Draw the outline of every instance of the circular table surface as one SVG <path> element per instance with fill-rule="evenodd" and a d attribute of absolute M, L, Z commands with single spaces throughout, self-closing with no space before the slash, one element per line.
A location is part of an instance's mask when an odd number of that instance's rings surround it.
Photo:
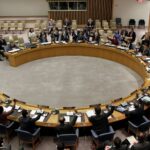
<path fill-rule="evenodd" d="M 31 62 L 20 66 L 16 68 L 11 67 L 5 62 L 1 62 L 0 67 L 0 89 L 6 93 L 11 97 L 33 104 L 38 104 L 47 105 L 51 107 L 74 106 L 78 107 L 91 105 L 92 104 L 101 103 L 106 104 L 110 102 L 110 100 L 129 95 L 131 92 L 140 87 L 143 82 L 142 78 L 136 73 L 132 70 L 123 65 L 115 62 L 100 58 L 80 56 L 62 56 L 56 57 L 42 59 Z"/>

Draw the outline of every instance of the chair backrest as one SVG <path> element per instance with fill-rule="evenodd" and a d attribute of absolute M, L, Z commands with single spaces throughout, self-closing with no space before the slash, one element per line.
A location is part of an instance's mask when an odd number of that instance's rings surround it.
<path fill-rule="evenodd" d="M 24 130 L 18 129 L 14 130 L 17 132 L 19 139 L 27 141 L 31 141 L 33 136 L 30 132 Z"/>
<path fill-rule="evenodd" d="M 77 139 L 77 138 L 76 134 L 60 134 L 62 135 L 58 135 L 58 140 L 61 142 L 65 144 L 66 143 L 71 143 L 69 144 L 74 143 L 75 143 Z"/>
<path fill-rule="evenodd" d="M 7 125 L 0 124 L 0 134 L 5 134 L 7 129 L 6 126 Z"/>

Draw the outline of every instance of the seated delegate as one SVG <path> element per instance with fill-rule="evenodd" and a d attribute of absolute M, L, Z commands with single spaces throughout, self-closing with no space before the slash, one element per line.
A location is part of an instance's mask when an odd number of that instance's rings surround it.
<path fill-rule="evenodd" d="M 5 125 L 9 125 L 10 122 L 7 118 L 14 110 L 16 102 L 14 99 L 14 105 L 13 103 L 12 109 L 7 112 L 5 112 L 3 106 L 0 106 L 0 123 Z"/>
<path fill-rule="evenodd" d="M 69 123 L 65 123 L 65 118 L 64 117 L 60 117 L 59 122 L 60 123 L 56 128 L 57 135 L 58 134 L 66 134 L 75 133 L 74 125 L 75 125 L 77 118 L 76 114 L 75 116 L 74 114 L 72 121 Z"/>
<path fill-rule="evenodd" d="M 22 130 L 25 130 L 29 132 L 34 133 L 36 129 L 35 124 L 35 122 L 39 119 L 40 119 L 41 114 L 40 113 L 36 116 L 38 117 L 32 118 L 28 115 L 28 114 L 27 110 L 23 109 L 22 111 L 22 115 L 19 119 L 20 126 Z"/>

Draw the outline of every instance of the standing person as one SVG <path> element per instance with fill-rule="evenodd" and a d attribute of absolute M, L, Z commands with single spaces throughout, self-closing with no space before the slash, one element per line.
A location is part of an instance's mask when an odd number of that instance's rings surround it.
<path fill-rule="evenodd" d="M 101 112 L 101 108 L 99 107 L 95 107 L 95 116 L 91 116 L 89 119 L 89 120 L 93 125 L 93 130 L 97 131 L 97 134 L 103 133 L 108 131 L 109 127 L 108 117 L 112 114 L 114 110 L 114 106 L 107 106 L 108 111 L 107 113 Z"/>
<path fill-rule="evenodd" d="M 4 59 L 2 58 L 6 56 L 4 54 L 5 48 L 7 44 L 5 40 L 1 34 L 0 37 L 0 57 L 1 55 L 0 60 L 1 61 Z"/>

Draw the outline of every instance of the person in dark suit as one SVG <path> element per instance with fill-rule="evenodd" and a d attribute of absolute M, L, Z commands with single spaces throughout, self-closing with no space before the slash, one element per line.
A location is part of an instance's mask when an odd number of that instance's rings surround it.
<path fill-rule="evenodd" d="M 146 56 L 150 56 L 150 47 L 148 43 L 144 43 L 143 46 L 143 50 L 142 54 Z"/>
<path fill-rule="evenodd" d="M 22 130 L 25 130 L 29 132 L 34 133 L 34 132 L 36 129 L 35 125 L 33 124 L 39 119 L 40 119 L 41 114 L 39 113 L 36 118 L 34 118 L 32 119 L 29 115 L 28 117 L 28 113 L 27 110 L 23 109 L 22 112 L 22 117 L 19 118 L 19 120 L 20 126 Z"/>
<path fill-rule="evenodd" d="M 14 110 L 16 102 L 14 99 L 14 105 L 13 105 L 11 110 L 7 112 L 5 112 L 3 106 L 0 106 L 0 123 L 6 125 L 8 125 L 10 122 L 7 118 Z"/>
<path fill-rule="evenodd" d="M 93 130 L 95 130 L 98 134 L 103 133 L 108 131 L 109 127 L 108 117 L 112 114 L 114 110 L 114 106 L 107 106 L 108 110 L 108 111 L 107 113 L 101 112 L 101 108 L 97 106 L 96 108 L 95 106 L 95 114 L 96 114 L 95 116 L 91 116 L 89 119 L 89 120 L 93 125 Z"/>
<path fill-rule="evenodd" d="M 65 118 L 64 117 L 60 117 L 59 122 L 60 123 L 56 128 L 57 135 L 58 134 L 66 134 L 75 133 L 74 126 L 76 122 L 77 118 L 76 114 L 75 116 L 74 114 L 73 119 L 70 123 L 66 123 L 65 125 Z"/>
<path fill-rule="evenodd" d="M 0 55 L 3 57 L 5 57 L 4 53 L 5 49 L 6 48 L 4 48 L 7 44 L 5 40 L 5 38 L 4 40 L 1 34 L 0 37 Z M 0 58 L 0 62 L 1 61 L 4 59 Z"/>
<path fill-rule="evenodd" d="M 128 120 L 137 125 L 141 125 L 140 124 L 144 122 L 142 121 L 144 121 L 142 117 L 144 113 L 144 106 L 143 102 L 139 100 L 139 102 L 135 102 L 134 104 L 135 110 L 130 111 L 126 111 L 125 114 L 128 118 Z"/>
<path fill-rule="evenodd" d="M 138 143 L 134 144 L 131 148 L 131 150 L 150 150 L 150 143 L 147 141 L 146 141 L 144 136 L 142 132 L 138 137 Z"/>
<path fill-rule="evenodd" d="M 122 142 L 120 138 L 119 137 L 115 137 L 114 141 L 113 139 L 114 146 L 110 149 L 113 150 L 128 150 L 129 148 L 130 147 L 126 144 L 122 144 Z"/>

